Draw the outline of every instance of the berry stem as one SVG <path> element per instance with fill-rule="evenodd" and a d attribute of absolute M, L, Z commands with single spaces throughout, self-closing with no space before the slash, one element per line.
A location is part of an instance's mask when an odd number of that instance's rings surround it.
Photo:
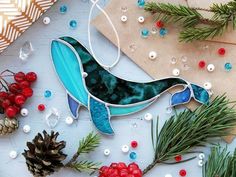
<path fill-rule="evenodd" d="M 159 160 L 155 160 L 143 170 L 143 177 L 145 175 L 159 163 L 161 162 Z"/>
<path fill-rule="evenodd" d="M 15 73 L 8 69 L 7 69 L 3 71 L 2 70 L 1 75 L 7 72 L 8 72 L 14 75 Z"/>

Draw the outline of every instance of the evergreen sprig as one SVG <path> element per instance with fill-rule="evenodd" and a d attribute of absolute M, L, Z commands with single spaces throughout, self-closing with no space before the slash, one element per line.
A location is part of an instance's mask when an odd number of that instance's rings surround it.
<path fill-rule="evenodd" d="M 100 163 L 91 162 L 87 161 L 79 161 L 81 162 L 76 162 L 72 163 L 71 167 L 79 172 L 85 172 L 83 171 L 89 172 L 87 171 L 93 172 L 98 170 L 100 165 Z"/>
<path fill-rule="evenodd" d="M 203 170 L 203 177 L 235 177 L 236 175 L 236 148 L 234 154 L 230 154 L 230 152 L 228 152 L 227 148 L 223 148 L 219 146 L 215 147 L 212 147 L 211 149 L 211 153 L 209 157 L 207 162 L 205 164 Z"/>
<path fill-rule="evenodd" d="M 155 20 L 161 20 L 167 23 L 175 23 L 177 22 L 183 26 L 183 30 L 180 33 L 179 40 L 185 42 L 191 42 L 195 40 L 200 40 L 211 39 L 215 37 L 223 34 L 228 28 L 231 23 L 234 30 L 236 26 L 236 2 L 235 0 L 225 4 L 213 4 L 209 9 L 197 8 L 193 8 L 181 5 L 175 5 L 168 3 L 162 3 L 150 2 L 146 4 L 144 9 L 149 12 L 155 15 Z M 202 14 L 198 11 L 205 11 L 213 13 L 211 18 L 204 18 Z"/>
<path fill-rule="evenodd" d="M 203 105 L 194 110 L 195 111 L 186 110 L 174 116 L 167 120 L 160 131 L 160 133 L 158 129 L 158 120 L 155 127 L 153 122 L 152 125 L 152 139 L 154 150 L 154 157 L 153 162 L 142 172 L 145 174 L 153 168 L 157 164 L 164 163 L 172 159 L 177 155 L 183 155 L 190 152 L 193 147 L 200 146 L 204 146 L 208 142 L 209 138 L 213 138 L 226 136 L 231 135 L 231 131 L 236 125 L 236 111 L 233 109 L 235 105 L 227 99 L 225 95 L 214 98 L 212 102 L 207 105 Z"/>

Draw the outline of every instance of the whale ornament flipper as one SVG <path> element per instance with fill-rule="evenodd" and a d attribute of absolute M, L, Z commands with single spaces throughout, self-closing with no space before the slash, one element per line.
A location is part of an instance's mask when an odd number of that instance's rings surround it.
<path fill-rule="evenodd" d="M 95 126 L 101 133 L 109 135 L 113 135 L 114 133 L 112 126 L 111 128 L 110 117 L 110 113 L 109 109 L 106 104 L 99 101 L 92 97 L 90 97 L 89 100 L 89 109 L 91 117 L 92 120 Z"/>
<path fill-rule="evenodd" d="M 209 94 L 205 89 L 195 84 L 191 84 L 192 91 L 193 95 L 193 98 L 198 102 L 202 104 L 208 104 L 210 99 L 210 95 Z"/>
<path fill-rule="evenodd" d="M 80 103 L 70 96 L 70 94 L 67 94 L 68 102 L 69 107 L 71 112 L 75 119 L 76 117 L 76 120 L 79 116 L 79 109 L 81 105 Z"/>
<path fill-rule="evenodd" d="M 191 89 L 187 86 L 181 91 L 177 92 L 172 95 L 171 100 L 171 106 L 175 106 L 183 104 L 190 102 L 191 98 Z"/>

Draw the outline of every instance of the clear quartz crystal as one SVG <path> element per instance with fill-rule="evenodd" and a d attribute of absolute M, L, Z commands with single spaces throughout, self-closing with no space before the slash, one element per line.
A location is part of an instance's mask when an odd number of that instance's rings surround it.
<path fill-rule="evenodd" d="M 34 50 L 32 45 L 31 42 L 27 41 L 22 45 L 22 46 L 19 53 L 19 57 L 22 61 L 26 61 L 31 54 L 32 54 Z"/>
<path fill-rule="evenodd" d="M 51 108 L 48 114 L 47 114 L 45 118 L 46 120 L 47 125 L 52 129 L 55 128 L 58 123 L 60 118 L 60 114 L 56 108 L 52 108 L 52 110 Z"/>

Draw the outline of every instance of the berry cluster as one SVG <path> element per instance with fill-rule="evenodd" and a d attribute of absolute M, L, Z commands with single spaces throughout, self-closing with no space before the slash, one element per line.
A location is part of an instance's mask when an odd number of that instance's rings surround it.
<path fill-rule="evenodd" d="M 132 163 L 127 166 L 125 163 L 121 162 L 119 163 L 113 163 L 108 167 L 109 166 L 104 166 L 100 168 L 100 170 L 99 177 L 142 177 L 142 172 L 138 165 L 136 163 Z"/>
<path fill-rule="evenodd" d="M 0 77 L 0 81 L 2 88 L 0 92 L 0 106 L 3 114 L 4 113 L 9 118 L 15 118 L 18 113 L 20 113 L 21 108 L 25 103 L 27 99 L 33 95 L 33 91 L 31 87 L 31 84 L 37 80 L 37 76 L 35 72 L 30 72 L 26 74 L 22 72 L 14 73 L 8 70 L 6 71 L 12 73 L 9 75 L 4 75 L 4 71 Z M 5 79 L 5 77 L 13 77 L 15 81 L 14 83 L 8 83 Z M 2 90 L 5 89 L 4 91 Z"/>

